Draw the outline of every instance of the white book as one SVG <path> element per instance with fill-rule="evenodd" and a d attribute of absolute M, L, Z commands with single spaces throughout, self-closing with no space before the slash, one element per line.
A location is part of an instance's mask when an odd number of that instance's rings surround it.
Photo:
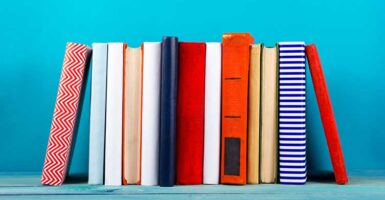
<path fill-rule="evenodd" d="M 204 157 L 203 180 L 204 184 L 219 184 L 220 166 L 220 130 L 221 108 L 221 43 L 213 43 L 209 42 L 211 43 L 206 43 L 206 59 L 205 82 L 205 100 L 204 143 Z"/>
<path fill-rule="evenodd" d="M 105 161 L 105 185 L 122 185 L 122 136 L 123 96 L 123 63 L 124 43 L 109 43 L 108 46 L 107 86 L 106 115 L 106 128 Z"/>
<path fill-rule="evenodd" d="M 142 114 L 142 139 L 141 178 L 141 185 L 158 185 L 158 172 L 159 156 L 158 158 L 159 150 L 159 121 L 160 79 L 161 55 L 161 42 L 145 42 L 143 45 L 143 69 Z"/>
<path fill-rule="evenodd" d="M 91 46 L 93 50 L 92 63 L 91 97 L 90 120 L 89 150 L 89 173 L 88 184 L 103 184 L 104 166 L 104 156 L 105 134 L 105 123 L 106 101 L 107 60 L 108 47 L 106 43 L 95 43 Z"/>

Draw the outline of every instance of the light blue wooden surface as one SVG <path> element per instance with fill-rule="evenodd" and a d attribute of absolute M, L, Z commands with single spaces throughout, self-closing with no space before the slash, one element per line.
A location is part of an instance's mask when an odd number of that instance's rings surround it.
<path fill-rule="evenodd" d="M 220 200 L 235 199 L 239 200 L 246 199 L 385 199 L 385 176 L 380 175 L 350 176 L 350 184 L 342 186 L 329 181 L 309 181 L 305 186 L 282 185 L 278 184 L 234 186 L 228 185 L 211 185 L 189 186 L 178 186 L 166 188 L 155 186 L 123 186 L 119 187 L 103 186 L 92 186 L 85 183 L 66 183 L 60 187 L 40 186 L 40 175 L 10 175 L 4 174 L 0 176 L 0 199 L 64 199 L 68 200 L 75 199 L 158 199 L 170 199 L 174 200 L 181 199 L 185 200 L 192 199 L 222 199 Z"/>

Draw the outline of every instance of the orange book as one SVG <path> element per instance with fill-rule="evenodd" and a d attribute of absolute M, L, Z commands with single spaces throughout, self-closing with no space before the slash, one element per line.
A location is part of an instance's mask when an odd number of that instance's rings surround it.
<path fill-rule="evenodd" d="M 221 156 L 221 184 L 246 184 L 247 152 L 247 128 L 248 82 L 249 74 L 248 76 L 250 57 L 250 45 L 254 43 L 253 37 L 248 33 L 227 33 L 223 35 L 222 48 L 222 115 Z"/>

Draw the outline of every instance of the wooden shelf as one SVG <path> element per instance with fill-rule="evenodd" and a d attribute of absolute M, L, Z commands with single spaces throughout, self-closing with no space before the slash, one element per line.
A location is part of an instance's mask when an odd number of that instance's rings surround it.
<path fill-rule="evenodd" d="M 40 185 L 40 175 L 0 174 L 0 198 L 9 199 L 56 199 L 54 200 L 64 199 L 68 200 L 75 199 L 80 199 L 84 200 L 91 199 L 156 199 L 160 200 L 167 199 L 175 200 L 180 199 L 186 200 L 191 199 L 218 199 L 222 200 L 233 199 L 239 200 L 244 199 L 330 199 L 385 199 L 385 176 L 380 175 L 372 176 L 350 176 L 349 185 L 337 185 L 330 181 L 309 181 L 305 186 L 297 185 L 268 184 L 239 186 L 229 185 L 210 185 L 188 186 L 176 186 L 167 188 L 155 186 L 118 186 L 120 187 L 87 185 L 84 181 L 80 183 L 73 182 L 57 187 L 44 186 Z"/>

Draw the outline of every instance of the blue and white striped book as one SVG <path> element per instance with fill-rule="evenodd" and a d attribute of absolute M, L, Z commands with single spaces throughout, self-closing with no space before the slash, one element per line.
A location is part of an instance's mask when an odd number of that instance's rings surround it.
<path fill-rule="evenodd" d="M 306 93 L 305 48 L 304 42 L 281 42 L 279 45 L 279 181 L 283 184 L 305 184 L 307 179 L 306 154 L 306 118 L 305 114 L 306 110 Z"/>

